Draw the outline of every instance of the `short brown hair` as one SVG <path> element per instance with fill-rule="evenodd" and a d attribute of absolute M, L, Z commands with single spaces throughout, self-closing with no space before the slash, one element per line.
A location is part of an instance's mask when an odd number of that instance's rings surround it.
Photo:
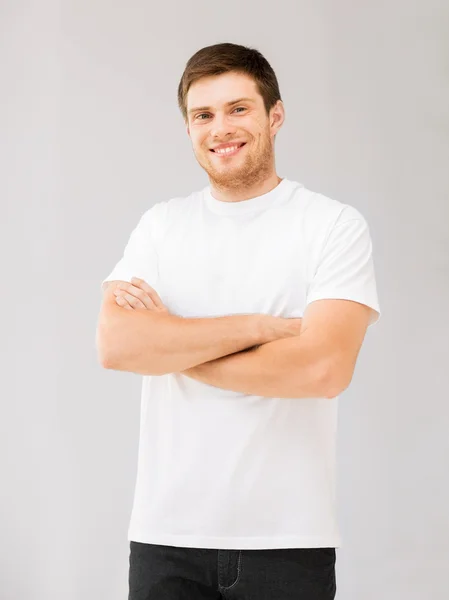
<path fill-rule="evenodd" d="M 188 91 L 193 83 L 203 77 L 218 75 L 229 72 L 239 72 L 249 75 L 254 79 L 258 91 L 262 97 L 267 115 L 271 109 L 281 97 L 276 76 L 271 66 L 262 54 L 256 49 L 232 43 L 221 43 L 202 48 L 189 59 L 187 63 L 178 87 L 178 104 L 185 121 L 188 122 L 186 101 Z"/>

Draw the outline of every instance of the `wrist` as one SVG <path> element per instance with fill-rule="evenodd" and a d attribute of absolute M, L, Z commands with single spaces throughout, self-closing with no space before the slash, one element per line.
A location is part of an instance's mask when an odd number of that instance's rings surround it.
<path fill-rule="evenodd" d="M 254 345 L 256 346 L 264 344 L 268 342 L 273 341 L 277 338 L 275 331 L 274 322 L 274 318 L 270 315 L 264 314 L 260 314 L 255 316 L 257 317 L 256 324 L 256 328 L 257 333 L 254 340 Z"/>

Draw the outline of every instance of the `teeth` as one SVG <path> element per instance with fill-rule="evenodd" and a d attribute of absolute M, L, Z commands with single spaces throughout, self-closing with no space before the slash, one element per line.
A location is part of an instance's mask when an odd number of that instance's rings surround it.
<path fill-rule="evenodd" d="M 225 153 L 229 153 L 234 151 L 239 148 L 239 146 L 235 146 L 233 147 L 229 147 L 225 149 L 216 149 L 215 152 L 218 153 L 224 154 Z"/>

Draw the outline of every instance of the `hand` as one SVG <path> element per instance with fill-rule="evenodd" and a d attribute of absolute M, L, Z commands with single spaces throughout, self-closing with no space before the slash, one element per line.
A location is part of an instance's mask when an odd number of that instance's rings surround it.
<path fill-rule="evenodd" d="M 113 292 L 116 298 L 116 303 L 123 308 L 130 310 L 141 308 L 156 311 L 161 313 L 170 314 L 167 308 L 163 303 L 156 291 L 143 280 L 133 276 L 130 283 L 121 283 L 117 285 Z"/>

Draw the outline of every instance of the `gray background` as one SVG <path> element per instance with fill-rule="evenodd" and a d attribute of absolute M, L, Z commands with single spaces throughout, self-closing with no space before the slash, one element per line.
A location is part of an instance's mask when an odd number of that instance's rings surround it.
<path fill-rule="evenodd" d="M 340 397 L 338 499 L 344 547 L 337 552 L 338 600 L 418 600 L 445 596 L 449 556 L 448 401 L 449 211 L 448 207 L 449 107 L 448 49 L 449 6 L 440 0 L 242 2 L 112 2 L 105 0 L 26 2 L 8 0 L 0 3 L 1 244 L 2 268 L 1 510 L 0 591 L 3 599 L 69 600 L 120 599 L 126 598 L 129 548 L 126 537 L 136 474 L 141 376 L 102 369 L 96 358 L 95 331 L 101 300 L 100 283 L 120 257 L 129 235 L 143 212 L 154 203 L 207 185 L 206 175 L 196 163 L 176 102 L 176 87 L 187 59 L 201 47 L 226 40 L 253 46 L 263 52 L 277 73 L 286 110 L 286 121 L 276 140 L 277 173 L 358 208 L 370 224 L 382 317 L 368 332 L 350 388 Z"/>

